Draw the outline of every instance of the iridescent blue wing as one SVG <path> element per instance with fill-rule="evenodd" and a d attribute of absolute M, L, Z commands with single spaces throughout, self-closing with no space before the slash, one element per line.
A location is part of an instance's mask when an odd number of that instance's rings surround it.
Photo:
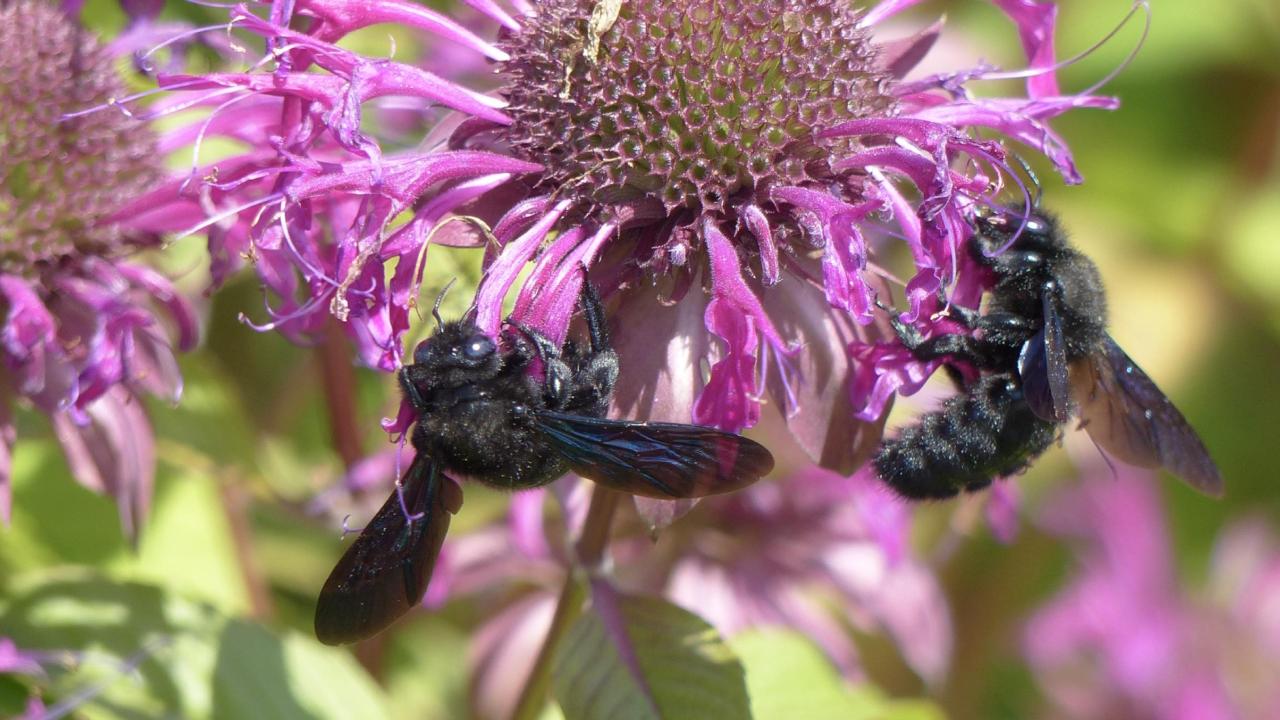
<path fill-rule="evenodd" d="M 1026 401 L 1036 415 L 1049 422 L 1064 423 L 1069 419 L 1069 373 L 1061 319 L 1049 293 L 1045 293 L 1043 297 L 1044 325 L 1038 333 L 1025 343 L 1019 355 L 1018 366 Z"/>
<path fill-rule="evenodd" d="M 772 470 L 774 463 L 771 453 L 760 444 L 739 435 L 694 425 L 613 420 L 541 410 L 535 413 L 537 425 L 549 443 L 568 463 L 574 472 L 607 487 L 631 494 L 663 499 L 692 498 L 735 491 L 753 483 Z"/>
<path fill-rule="evenodd" d="M 1213 496 L 1222 496 L 1223 479 L 1202 441 L 1181 413 L 1155 384 L 1112 339 L 1107 338 L 1097 353 L 1073 365 L 1073 396 L 1079 407 L 1083 426 L 1100 446 L 1124 462 L 1142 467 L 1166 469 L 1200 491 Z"/>
<path fill-rule="evenodd" d="M 457 485 L 441 475 L 438 465 L 420 451 L 402 479 L 404 506 L 395 490 L 338 562 L 321 590 L 315 614 L 315 633 L 322 642 L 332 645 L 355 642 L 377 634 L 418 604 L 424 595 L 452 516 L 461 506 L 461 493 Z"/>

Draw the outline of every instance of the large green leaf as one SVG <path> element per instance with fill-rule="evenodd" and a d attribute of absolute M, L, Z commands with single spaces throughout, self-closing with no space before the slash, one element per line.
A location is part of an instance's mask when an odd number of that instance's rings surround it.
<path fill-rule="evenodd" d="M 117 582 L 84 572 L 61 572 L 22 579 L 0 617 L 0 628 L 25 650 L 71 651 L 65 664 L 49 666 L 50 681 L 43 694 L 48 705 L 76 696 L 88 697 L 77 709 L 77 717 L 110 720 L 158 717 L 179 717 L 192 720 L 230 718 L 337 719 L 386 717 L 385 702 L 379 689 L 348 653 L 319 645 L 313 639 L 290 633 L 280 637 L 257 623 L 225 617 L 210 604 L 188 600 L 158 587 L 136 582 Z"/>
<path fill-rule="evenodd" d="M 552 672 L 554 694 L 568 720 L 644 720 L 653 719 L 672 720 L 714 718 L 721 720 L 738 720 L 752 717 L 742 665 L 712 626 L 695 615 L 661 599 L 621 596 L 598 583 L 593 592 L 592 608 L 577 619 L 558 648 Z"/>
<path fill-rule="evenodd" d="M 744 632 L 732 638 L 731 645 L 741 658 L 746 670 L 747 683 L 756 720 L 870 720 L 884 718 L 907 720 L 940 720 L 944 716 L 936 706 L 921 700 L 891 700 L 871 685 L 852 686 L 846 682 L 816 646 L 800 634 L 782 630 Z"/>

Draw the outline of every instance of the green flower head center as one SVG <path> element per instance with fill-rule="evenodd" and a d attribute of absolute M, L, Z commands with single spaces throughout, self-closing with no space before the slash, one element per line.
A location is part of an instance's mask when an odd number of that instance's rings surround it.
<path fill-rule="evenodd" d="M 515 121 L 506 134 L 517 154 L 545 165 L 548 185 L 594 206 L 657 200 L 669 214 L 681 209 L 722 211 L 774 183 L 797 184 L 828 179 L 831 142 L 820 148 L 814 132 L 844 121 L 893 111 L 888 75 L 877 66 L 877 53 L 849 0 L 547 0 L 521 32 L 505 40 L 508 111 Z"/>

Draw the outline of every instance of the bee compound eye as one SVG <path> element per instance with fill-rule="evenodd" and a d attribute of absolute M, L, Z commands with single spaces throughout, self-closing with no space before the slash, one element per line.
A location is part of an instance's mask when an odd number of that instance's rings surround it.
<path fill-rule="evenodd" d="M 414 350 L 413 357 L 414 363 L 418 364 L 422 364 L 427 361 L 429 354 L 429 343 L 424 341 L 418 344 Z"/>
<path fill-rule="evenodd" d="M 495 353 L 496 347 L 493 342 L 489 337 L 482 335 L 477 335 L 469 339 L 462 349 L 462 353 L 467 359 L 476 360 L 483 359 Z"/>

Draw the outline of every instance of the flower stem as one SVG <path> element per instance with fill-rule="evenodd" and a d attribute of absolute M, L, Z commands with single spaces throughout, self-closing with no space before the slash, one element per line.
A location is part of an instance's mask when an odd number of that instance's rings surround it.
<path fill-rule="evenodd" d="M 360 428 L 357 416 L 355 392 L 355 375 L 347 342 L 340 323 L 332 317 L 326 321 L 325 336 L 317 350 L 320 366 L 332 441 L 344 464 L 348 469 L 363 457 Z"/>
<path fill-rule="evenodd" d="M 553 658 L 558 645 L 581 609 L 585 594 L 583 575 L 591 576 L 599 571 L 603 561 L 613 517 L 620 494 L 596 485 L 580 537 L 574 544 L 574 566 L 568 571 L 547 633 L 521 692 L 512 716 L 512 720 L 532 720 L 540 714 L 545 702 Z"/>

